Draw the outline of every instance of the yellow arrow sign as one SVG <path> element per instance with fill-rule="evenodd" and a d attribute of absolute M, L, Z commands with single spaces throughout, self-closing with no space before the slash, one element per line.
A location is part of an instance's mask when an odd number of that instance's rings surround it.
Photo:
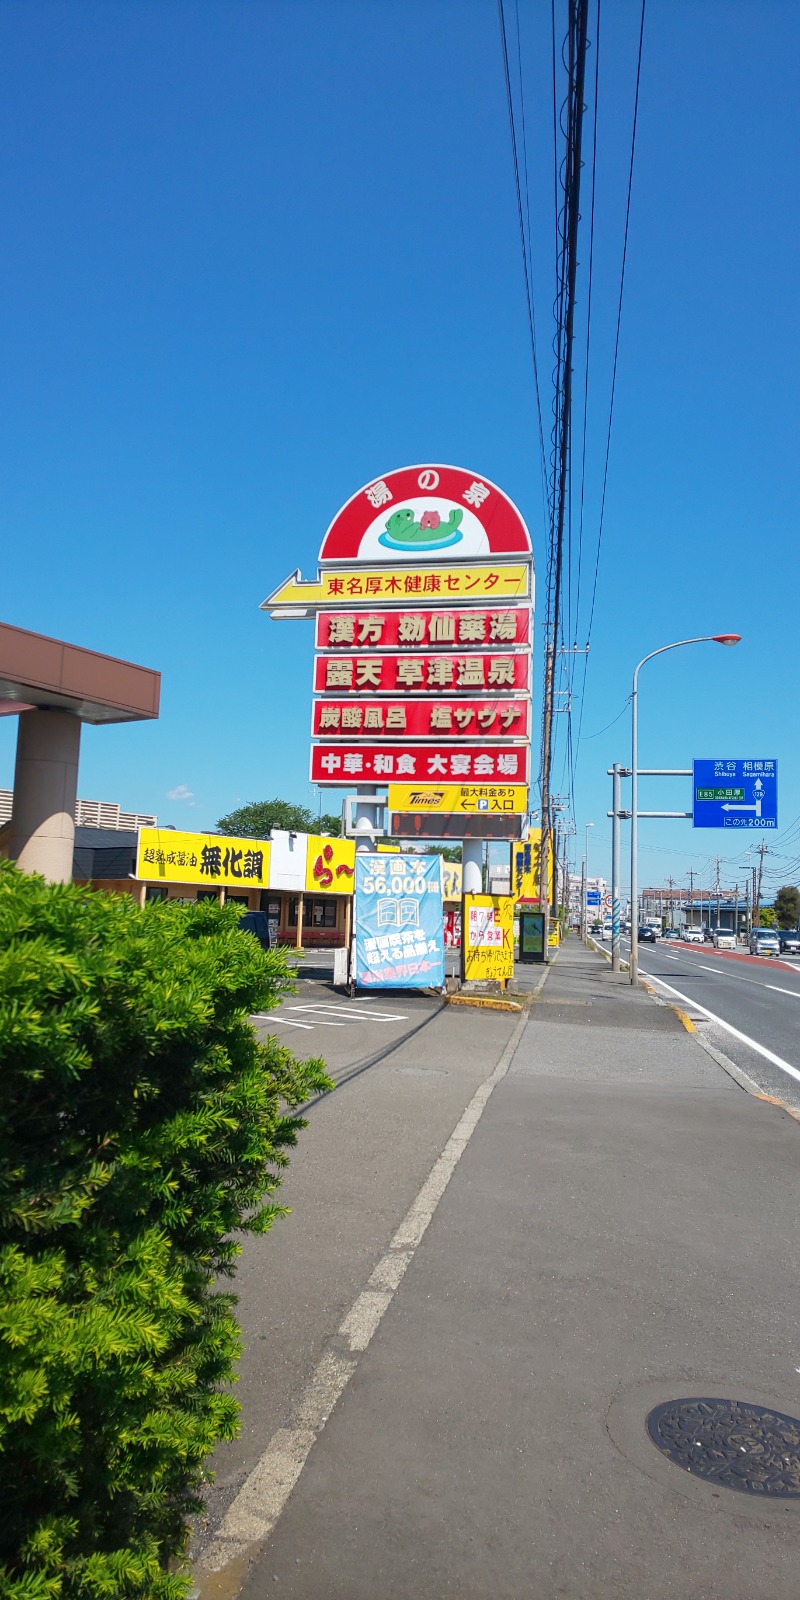
<path fill-rule="evenodd" d="M 298 570 L 272 593 L 260 606 L 275 618 L 309 617 L 322 607 L 357 605 L 361 603 L 388 605 L 438 605 L 469 600 L 487 600 L 498 604 L 528 598 L 531 571 L 527 563 L 494 563 L 468 566 L 415 567 L 409 566 L 370 568 L 364 566 L 324 570 L 315 581 L 304 582 Z"/>

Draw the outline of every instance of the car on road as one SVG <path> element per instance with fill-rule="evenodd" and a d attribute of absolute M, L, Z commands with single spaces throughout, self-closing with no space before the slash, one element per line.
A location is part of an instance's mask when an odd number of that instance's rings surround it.
<path fill-rule="evenodd" d="M 681 936 L 678 930 L 670 928 L 664 931 L 661 938 L 665 941 L 675 941 L 679 940 Z"/>
<path fill-rule="evenodd" d="M 775 930 L 763 928 L 754 928 L 751 933 L 749 946 L 751 954 L 773 957 L 779 957 L 781 952 L 779 936 Z"/>
<path fill-rule="evenodd" d="M 602 929 L 601 937 L 603 941 L 612 941 L 613 931 L 613 925 L 611 919 L 607 919 L 604 923 Z"/>
<path fill-rule="evenodd" d="M 719 949 L 736 950 L 736 938 L 733 930 L 723 929 L 719 929 L 714 932 L 713 939 L 714 948 Z"/>
<path fill-rule="evenodd" d="M 782 929 L 778 933 L 780 948 L 781 952 L 792 953 L 800 953 L 800 930 Z"/>
<path fill-rule="evenodd" d="M 703 944 L 705 942 L 703 929 L 695 927 L 688 927 L 684 929 L 682 936 L 684 942 Z"/>
<path fill-rule="evenodd" d="M 641 925 L 638 930 L 638 938 L 639 942 L 651 942 L 655 944 L 657 941 L 658 935 L 654 927 L 647 925 Z"/>

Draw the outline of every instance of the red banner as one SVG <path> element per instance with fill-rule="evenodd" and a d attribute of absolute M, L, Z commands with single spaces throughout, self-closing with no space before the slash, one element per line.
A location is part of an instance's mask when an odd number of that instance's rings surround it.
<path fill-rule="evenodd" d="M 524 691 L 529 688 L 530 653 L 526 650 L 506 655 L 491 654 L 432 656 L 411 652 L 406 655 L 316 656 L 313 687 L 316 693 L 400 694 L 425 692 L 474 694 L 483 691 L 501 692 Z"/>
<path fill-rule="evenodd" d="M 314 737 L 411 739 L 474 738 L 522 739 L 528 737 L 528 699 L 453 701 L 430 697 L 425 699 L 409 699 L 404 702 L 375 700 L 365 702 L 323 699 L 314 701 L 312 731 Z"/>
<path fill-rule="evenodd" d="M 341 787 L 358 780 L 379 783 L 409 779 L 431 782 L 459 782 L 469 778 L 485 782 L 496 779 L 506 783 L 524 784 L 527 780 L 528 764 L 528 745 L 504 748 L 490 745 L 465 748 L 445 743 L 441 745 L 418 745 L 352 746 L 321 743 L 312 747 L 310 777 L 311 783 Z"/>
<path fill-rule="evenodd" d="M 341 614 L 333 612 L 318 612 L 316 618 L 316 645 L 317 649 L 432 648 L 496 647 L 528 645 L 530 640 L 530 606 L 482 607 L 462 609 L 425 609 L 386 611 L 360 611 Z"/>

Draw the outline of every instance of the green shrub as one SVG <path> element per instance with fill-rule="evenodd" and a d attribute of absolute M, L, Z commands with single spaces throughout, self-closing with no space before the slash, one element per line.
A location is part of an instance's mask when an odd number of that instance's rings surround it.
<path fill-rule="evenodd" d="M 189 1581 L 182 1563 L 188 1516 L 198 1509 L 206 1462 L 216 1443 L 235 1435 L 239 1407 L 226 1390 L 241 1346 L 231 1295 L 215 1286 L 234 1269 L 237 1232 L 264 1233 L 284 1210 L 271 1200 L 302 1122 L 295 1109 L 329 1084 L 320 1061 L 299 1063 L 273 1039 L 259 1043 L 247 1015 L 273 1006 L 293 987 L 285 957 L 237 930 L 237 912 L 208 902 L 189 907 L 158 903 L 141 910 L 129 897 L 46 883 L 0 861 L 0 1460 L 0 1595 L 11 1600 L 99 1600 L 99 1596 L 170 1600 L 185 1594 Z"/>

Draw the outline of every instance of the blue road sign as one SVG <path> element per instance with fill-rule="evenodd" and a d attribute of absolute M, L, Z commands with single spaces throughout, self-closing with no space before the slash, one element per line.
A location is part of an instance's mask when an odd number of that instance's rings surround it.
<path fill-rule="evenodd" d="M 601 902 L 600 890 L 589 890 L 587 893 L 587 905 L 599 906 Z"/>
<path fill-rule="evenodd" d="M 693 761 L 693 826 L 708 828 L 777 829 L 777 761 L 764 759 L 702 759 Z"/>

